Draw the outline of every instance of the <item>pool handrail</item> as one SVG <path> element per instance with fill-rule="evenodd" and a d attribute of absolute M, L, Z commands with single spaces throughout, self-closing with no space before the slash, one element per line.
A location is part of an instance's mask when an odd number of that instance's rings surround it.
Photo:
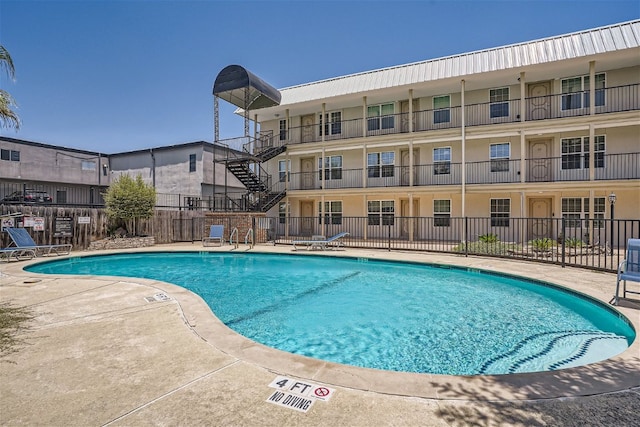
<path fill-rule="evenodd" d="M 250 238 L 250 248 L 253 248 L 254 244 L 254 240 L 253 229 L 251 228 L 249 228 L 245 236 L 245 245 L 248 244 L 249 244 L 249 236 Z"/>
<path fill-rule="evenodd" d="M 237 227 L 234 227 L 230 235 L 229 242 L 232 245 L 236 245 L 235 246 L 236 250 L 239 246 L 239 232 Z M 233 240 L 234 234 L 236 238 L 235 244 L 234 244 Z"/>

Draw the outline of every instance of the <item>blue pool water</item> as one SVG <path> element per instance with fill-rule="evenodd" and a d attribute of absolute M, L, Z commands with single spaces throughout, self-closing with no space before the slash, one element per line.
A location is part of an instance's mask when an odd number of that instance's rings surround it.
<path fill-rule="evenodd" d="M 32 265 L 26 270 L 39 273 L 105 275 L 151 278 L 177 284 L 201 296 L 220 320 L 239 333 L 257 342 L 292 353 L 349 365 L 399 371 L 457 375 L 496 374 L 554 370 L 591 363 L 609 358 L 625 350 L 636 337 L 633 328 L 613 310 L 588 298 L 541 283 L 481 271 L 450 267 L 359 259 L 290 255 L 213 253 L 143 253 L 69 258 Z"/>

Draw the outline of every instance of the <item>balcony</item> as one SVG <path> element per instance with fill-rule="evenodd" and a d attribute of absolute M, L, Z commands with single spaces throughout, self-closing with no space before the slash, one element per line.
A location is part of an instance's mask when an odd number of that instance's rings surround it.
<path fill-rule="evenodd" d="M 356 188 L 407 187 L 413 182 L 413 186 L 458 185 L 462 184 L 462 164 L 451 162 L 437 162 L 435 163 L 414 166 L 413 171 L 407 166 L 384 166 L 380 169 L 375 167 L 352 169 L 335 169 L 325 172 L 324 182 L 320 171 L 289 173 L 288 190 L 344 189 Z M 525 183 L 569 181 L 590 181 L 590 176 L 588 155 L 566 155 L 561 157 L 530 159 L 524 160 L 525 172 Z M 466 164 L 466 184 L 471 185 L 476 184 L 521 183 L 522 163 L 520 159 L 495 159 L 487 161 L 471 162 Z M 603 180 L 615 180 L 640 179 L 640 153 L 610 154 L 596 153 L 594 179 L 598 181 Z M 283 175 L 280 181 L 280 187 L 285 184 Z M 409 180 L 412 172 L 414 180 Z"/>
<path fill-rule="evenodd" d="M 411 113 L 400 113 L 389 115 L 330 122 L 323 125 L 315 124 L 292 128 L 274 135 L 281 143 L 294 144 L 309 143 L 408 133 L 412 128 L 414 132 L 424 132 L 436 130 L 460 128 L 462 123 L 462 106 L 453 106 L 448 108 L 417 111 Z M 498 102 L 479 103 L 465 106 L 465 126 L 468 127 L 541 120 L 588 116 L 590 112 L 590 95 L 588 91 L 560 94 Z M 600 114 L 640 110 L 640 84 L 634 84 L 595 90 L 595 113 Z M 521 102 L 524 102 L 524 118 L 521 117 Z"/>

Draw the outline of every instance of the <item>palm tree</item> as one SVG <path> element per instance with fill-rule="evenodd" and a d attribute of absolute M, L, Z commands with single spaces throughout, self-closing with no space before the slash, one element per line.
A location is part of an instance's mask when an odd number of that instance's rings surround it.
<path fill-rule="evenodd" d="M 13 98 L 9 93 L 2 89 L 0 89 L 0 126 L 4 128 L 10 128 L 19 129 L 20 125 L 20 120 L 18 116 L 12 108 L 17 106 Z M 11 80 L 15 80 L 15 68 L 11 56 L 4 46 L 0 45 L 0 66 L 7 74 Z"/>

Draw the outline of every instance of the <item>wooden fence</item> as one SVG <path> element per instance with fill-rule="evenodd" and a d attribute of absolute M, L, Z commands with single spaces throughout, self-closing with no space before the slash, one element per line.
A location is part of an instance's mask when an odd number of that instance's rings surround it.
<path fill-rule="evenodd" d="M 92 241 L 100 240 L 109 237 L 109 228 L 110 224 L 104 208 L 67 207 L 30 205 L 0 205 L 0 219 L 6 220 L 11 217 L 11 222 L 16 226 L 25 226 L 25 218 L 43 218 L 43 231 L 35 231 L 35 227 L 27 227 L 36 244 L 48 244 L 69 243 L 73 245 L 74 250 L 86 249 Z M 138 229 L 140 234 L 152 235 L 158 244 L 171 243 L 177 240 L 174 235 L 174 220 L 189 220 L 203 217 L 203 213 L 198 211 L 160 210 L 156 210 L 153 218 L 146 220 L 141 220 Z M 69 231 L 72 236 L 60 237 L 55 235 L 56 218 L 70 218 L 71 229 Z M 11 241 L 7 233 L 3 232 L 0 235 L 0 247 L 8 247 Z"/>

